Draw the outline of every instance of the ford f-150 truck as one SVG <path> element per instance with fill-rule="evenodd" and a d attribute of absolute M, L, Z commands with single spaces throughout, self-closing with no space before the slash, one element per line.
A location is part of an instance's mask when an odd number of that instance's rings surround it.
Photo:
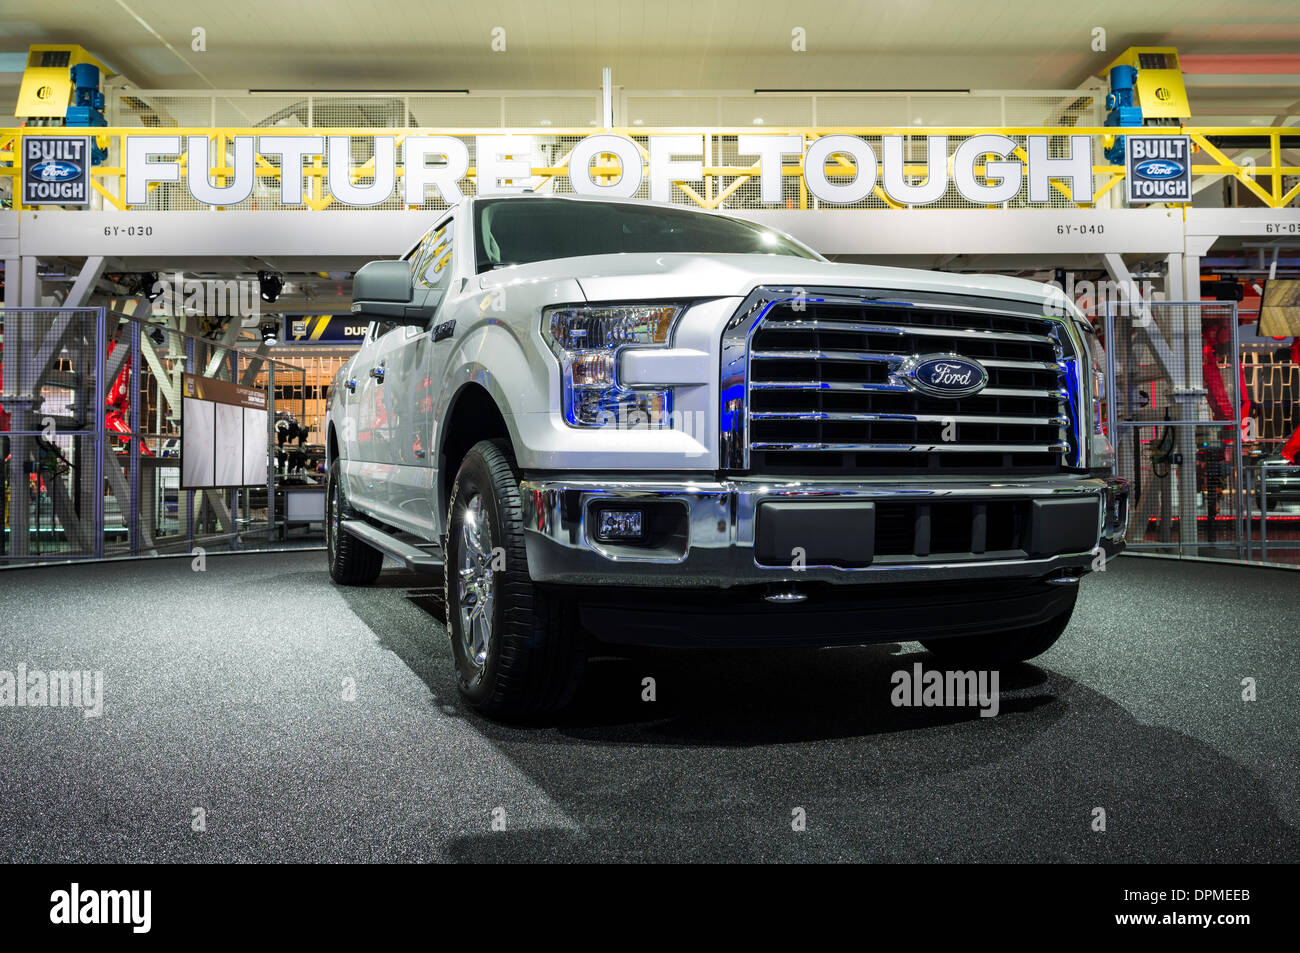
<path fill-rule="evenodd" d="M 832 263 L 785 234 L 738 218 L 646 202 L 525 195 L 473 197 L 443 214 L 403 259 L 370 262 L 355 274 L 352 310 L 370 325 L 364 343 L 331 384 L 327 404 L 327 551 L 331 578 L 345 586 L 374 582 L 386 553 L 414 570 L 443 568 L 446 622 L 461 692 L 471 706 L 490 715 L 518 715 L 561 707 L 572 697 L 594 642 L 663 646 L 823 646 L 917 639 L 936 656 L 993 665 L 1034 657 L 1052 645 L 1070 620 L 1081 578 L 1123 548 L 1129 487 L 1111 474 L 1112 454 L 1100 425 L 1101 367 L 1090 324 L 1057 289 L 1025 280 Z"/>

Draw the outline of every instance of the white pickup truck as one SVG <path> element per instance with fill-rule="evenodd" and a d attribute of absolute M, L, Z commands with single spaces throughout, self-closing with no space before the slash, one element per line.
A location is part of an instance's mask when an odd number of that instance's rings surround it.
<path fill-rule="evenodd" d="M 414 569 L 444 569 L 446 621 L 461 691 L 471 707 L 498 716 L 557 709 L 572 697 L 593 642 L 685 646 L 835 645 L 916 639 L 937 655 L 993 665 L 1033 657 L 1049 648 L 1069 622 L 1081 577 L 1123 548 L 1129 487 L 1111 474 L 1112 452 L 1100 426 L 1101 377 L 1090 325 L 1058 290 L 1026 280 L 835 264 L 786 235 L 737 218 L 635 201 L 514 195 L 471 199 L 447 211 L 402 260 L 372 262 L 356 272 L 352 310 L 370 323 L 365 342 L 329 387 L 327 435 L 327 551 L 332 579 L 347 586 L 375 581 L 385 553 Z"/>

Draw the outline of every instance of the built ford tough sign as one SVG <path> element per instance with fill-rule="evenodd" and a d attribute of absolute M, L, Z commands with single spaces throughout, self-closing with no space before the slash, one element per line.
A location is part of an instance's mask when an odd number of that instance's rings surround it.
<path fill-rule="evenodd" d="M 386 553 L 414 569 L 444 569 L 447 627 L 461 691 L 472 706 L 491 715 L 517 715 L 557 708 L 570 700 L 595 642 L 707 647 L 852 644 L 917 639 L 937 655 L 990 665 L 1033 657 L 1050 647 L 1069 622 L 1082 576 L 1123 548 L 1128 485 L 1110 476 L 1111 452 L 1099 424 L 1099 353 L 1088 324 L 1060 292 L 1032 281 L 833 264 L 784 234 L 720 215 L 639 202 L 521 195 L 468 199 L 445 214 L 401 261 L 373 261 L 355 274 L 353 312 L 370 330 L 329 390 L 327 541 L 330 574 L 341 585 L 373 583 Z"/>

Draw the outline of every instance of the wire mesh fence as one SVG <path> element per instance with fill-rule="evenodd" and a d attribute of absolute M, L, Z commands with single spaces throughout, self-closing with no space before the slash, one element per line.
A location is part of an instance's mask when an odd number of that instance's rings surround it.
<path fill-rule="evenodd" d="M 278 418 L 305 417 L 304 370 L 287 363 L 103 308 L 0 310 L 0 449 L 1 455 L 0 566 L 64 560 L 188 552 L 196 548 L 243 548 L 276 545 L 288 528 L 284 518 L 286 493 L 324 488 L 314 469 L 304 464 L 294 473 L 279 465 L 272 449 Z M 238 486 L 203 489 L 182 489 L 183 389 L 186 374 L 265 390 L 267 397 L 266 461 L 259 471 L 255 456 L 244 470 L 265 476 Z"/>
<path fill-rule="evenodd" d="M 1118 473 L 1132 481 L 1129 548 L 1175 555 L 1300 564 L 1300 520 L 1289 511 L 1300 501 L 1300 470 L 1276 455 L 1275 450 L 1293 429 L 1294 400 L 1266 400 L 1268 387 L 1291 379 L 1290 365 L 1243 361 L 1239 339 L 1237 306 L 1234 302 L 1159 302 L 1107 308 L 1105 340 L 1110 365 L 1107 412 L 1109 432 L 1116 449 Z"/>
<path fill-rule="evenodd" d="M 698 93 L 683 95 L 670 91 L 629 91 L 624 95 L 619 124 L 652 127 L 820 126 L 824 127 L 915 126 L 1099 126 L 1104 118 L 1105 91 L 1084 89 L 1040 92 L 904 93 Z"/>
<path fill-rule="evenodd" d="M 98 449 L 105 413 L 99 353 L 88 345 L 100 338 L 101 313 L 98 309 L 55 310 L 33 309 L 19 313 L 4 311 L 0 356 L 0 452 L 4 459 L 0 474 L 5 532 L 0 538 L 0 559 L 57 558 L 100 554 L 104 542 L 92 529 L 103 523 L 101 495 L 97 493 Z"/>
<path fill-rule="evenodd" d="M 601 124 L 601 93 L 594 90 L 413 93 L 300 93 L 152 91 L 130 89 L 110 92 L 107 110 L 110 125 L 147 128 L 246 127 L 428 128 L 593 127 Z M 942 93 L 804 93 L 624 91 L 616 98 L 616 124 L 667 128 L 775 126 L 867 127 L 872 126 L 1099 126 L 1104 118 L 1105 89 L 1083 89 L 1062 91 Z"/>

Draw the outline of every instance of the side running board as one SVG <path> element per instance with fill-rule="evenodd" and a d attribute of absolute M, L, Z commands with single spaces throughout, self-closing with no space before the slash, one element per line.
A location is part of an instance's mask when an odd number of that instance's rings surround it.
<path fill-rule="evenodd" d="M 341 521 L 341 529 L 404 564 L 408 570 L 416 572 L 433 572 L 441 569 L 444 561 L 440 553 L 429 552 L 409 542 L 400 539 L 362 520 L 351 519 Z"/>

